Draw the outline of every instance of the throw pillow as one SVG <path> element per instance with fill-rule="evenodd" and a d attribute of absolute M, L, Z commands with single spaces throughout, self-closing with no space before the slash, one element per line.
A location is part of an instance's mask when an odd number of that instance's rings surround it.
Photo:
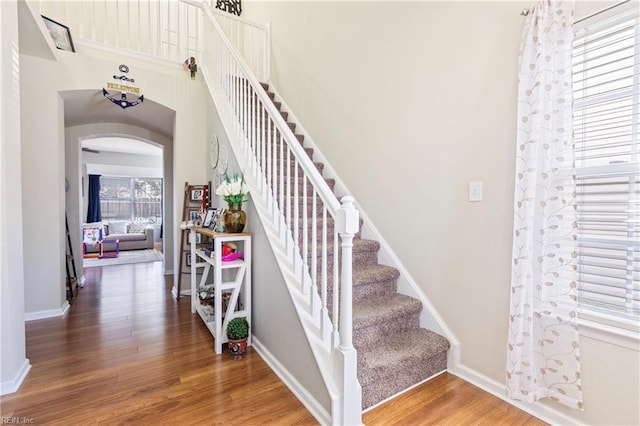
<path fill-rule="evenodd" d="M 109 230 L 110 234 L 126 234 L 127 232 L 127 225 L 126 221 L 110 221 L 109 224 Z"/>
<path fill-rule="evenodd" d="M 132 223 L 129 227 L 129 233 L 144 233 L 146 225 L 139 224 L 135 223 Z"/>

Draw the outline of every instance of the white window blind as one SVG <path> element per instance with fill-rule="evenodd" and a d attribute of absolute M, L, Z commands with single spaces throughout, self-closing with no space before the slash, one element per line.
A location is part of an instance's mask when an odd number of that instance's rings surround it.
<path fill-rule="evenodd" d="M 605 23 L 595 24 L 576 33 L 573 49 L 574 129 L 576 153 L 579 265 L 579 300 L 582 314 L 588 319 L 638 331 L 640 316 L 640 147 L 638 139 L 640 116 L 640 21 L 635 11 Z"/>

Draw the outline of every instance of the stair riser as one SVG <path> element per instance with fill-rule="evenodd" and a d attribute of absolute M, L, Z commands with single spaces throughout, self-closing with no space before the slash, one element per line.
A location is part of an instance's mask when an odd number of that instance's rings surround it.
<path fill-rule="evenodd" d="M 292 176 L 294 176 L 296 164 L 296 162 L 291 161 L 288 166 L 285 163 L 283 170 L 283 174 L 286 178 L 287 174 L 287 169 L 291 170 L 290 171 Z M 321 174 L 324 167 L 324 163 L 314 162 L 315 167 Z M 276 169 L 279 177 L 281 166 L 278 161 L 276 164 Z M 303 172 L 302 168 L 298 165 L 298 176 L 303 176 Z"/>
<path fill-rule="evenodd" d="M 304 148 L 305 153 L 309 159 L 313 161 L 313 148 Z M 293 154 L 291 154 L 291 160 L 287 161 L 286 159 L 285 162 L 291 166 L 295 165 L 297 160 L 293 157 Z M 267 155 L 264 161 L 266 168 L 267 161 L 273 168 L 273 160 L 269 159 L 270 155 Z M 280 170 L 280 165 L 283 162 L 277 159 L 276 164 L 277 169 Z M 276 155 L 280 155 L 280 150 L 279 147 Z M 262 146 L 260 149 L 262 156 L 264 156 L 264 153 L 262 153 Z M 255 148 L 254 146 L 254 151 L 259 151 Z M 292 181 L 294 178 L 294 176 L 291 176 Z M 285 171 L 285 180 L 287 177 Z M 286 158 L 286 151 L 285 156 Z M 267 153 L 270 154 L 272 153 Z M 286 166 L 285 169 L 286 171 Z"/>
<path fill-rule="evenodd" d="M 298 193 L 301 197 L 303 195 L 305 187 L 302 182 L 301 179 L 298 179 L 298 183 L 297 187 L 298 189 Z M 312 194 L 312 192 L 314 189 L 313 185 L 308 181 L 306 183 L 306 195 Z M 335 185 L 335 181 L 331 180 L 325 180 L 325 181 L 331 190 L 333 192 Z M 295 188 L 295 183 L 291 181 L 291 184 L 292 192 Z"/>
<path fill-rule="evenodd" d="M 305 194 L 308 198 L 313 192 L 313 187 L 311 183 L 307 180 L 306 190 L 306 194 L 304 192 L 305 188 L 303 184 L 299 180 L 297 187 L 297 191 L 299 198 L 303 197 Z M 295 194 L 296 187 L 293 182 L 291 182 L 288 190 L 287 187 L 286 175 L 284 185 L 285 193 L 290 190 L 292 194 Z M 326 181 L 331 191 L 333 191 L 335 183 L 331 181 Z M 318 214 L 322 214 L 319 211 Z M 311 199 L 310 202 L 311 204 Z"/>
<path fill-rule="evenodd" d="M 364 384 L 360 381 L 362 388 L 362 404 L 365 409 L 374 405 L 381 401 L 394 395 L 415 384 L 425 380 L 436 374 L 446 370 L 447 366 L 447 355 L 445 351 L 436 356 L 426 359 L 421 359 L 410 365 L 405 364 L 400 368 L 389 368 L 384 370 L 385 376 L 378 375 L 374 383 L 368 384 Z M 406 343 L 411 346 L 411 341 Z"/>
<path fill-rule="evenodd" d="M 279 148 L 280 142 L 280 133 L 273 130 L 269 133 L 265 128 L 263 134 L 263 129 L 257 128 L 255 132 L 256 138 L 262 137 L 264 133 L 265 142 L 265 146 L 267 143 L 274 144 Z M 294 134 L 295 137 L 301 145 L 304 141 L 304 136 L 299 134 Z M 251 132 L 248 134 L 251 136 L 255 133 Z"/>
<path fill-rule="evenodd" d="M 318 226 L 317 231 L 316 240 L 318 244 L 318 250 L 322 241 L 322 228 Z M 332 237 L 334 232 L 334 226 L 327 226 L 327 238 L 328 242 Z M 302 226 L 297 228 L 299 229 L 298 242 L 299 247 L 303 247 L 303 243 Z M 307 237 L 309 242 L 313 241 L 312 235 L 312 231 L 313 227 L 308 225 L 308 233 Z M 360 231 L 359 233 L 354 234 L 354 238 L 361 238 Z M 308 248 L 308 252 L 311 253 L 311 247 L 309 243 Z"/>
<path fill-rule="evenodd" d="M 352 262 L 353 267 L 364 267 L 377 264 L 377 251 L 371 251 L 367 252 L 361 252 L 353 253 Z M 334 265 L 333 258 L 333 251 L 327 252 L 327 272 L 332 274 Z M 317 272 L 319 276 L 322 268 L 321 262 L 322 260 L 322 255 L 318 247 L 317 264 Z M 338 269 L 340 269 L 342 262 L 340 258 L 341 254 L 339 249 L 338 259 Z M 309 253 L 307 262 L 310 266 L 312 262 L 312 257 Z M 394 282 L 393 284 L 394 288 L 396 287 Z"/>
<path fill-rule="evenodd" d="M 270 115 L 266 111 L 266 110 L 258 106 L 254 106 L 248 105 L 245 111 L 238 115 L 242 118 L 246 114 L 248 115 L 249 127 L 253 127 L 262 128 L 264 123 L 265 131 L 269 123 L 272 123 L 271 128 L 276 127 L 272 120 Z M 288 116 L 288 112 L 284 112 L 277 110 L 285 122 L 287 122 Z M 296 125 L 288 121 L 289 126 Z"/>
<path fill-rule="evenodd" d="M 376 344 L 380 338 L 414 328 L 419 328 L 419 312 L 412 312 L 396 316 L 393 321 L 386 321 L 369 325 L 363 328 L 354 329 L 353 336 L 353 343 L 356 349 L 367 346 Z"/>
<path fill-rule="evenodd" d="M 270 117 L 266 116 L 261 117 L 259 111 L 253 116 L 249 115 L 246 119 L 248 120 L 247 127 L 249 129 L 255 129 L 265 133 L 265 135 L 276 136 L 271 139 L 278 140 L 280 136 L 277 125 L 275 123 Z M 294 131 L 296 126 L 295 123 L 288 122 L 285 120 L 289 128 Z"/>
<path fill-rule="evenodd" d="M 265 156 L 265 166 L 268 161 L 273 168 L 273 161 L 272 157 L 273 153 L 273 149 L 266 146 L 263 149 L 262 145 L 259 149 L 256 147 L 251 147 L 257 153 L 259 150 L 263 157 L 264 155 L 263 150 L 267 150 L 267 156 Z M 287 155 L 286 144 L 283 153 L 284 158 L 285 156 L 285 162 L 295 163 L 296 159 L 293 153 L 290 154 L 291 159 L 289 160 L 286 159 Z M 306 154 L 309 159 L 313 160 L 313 148 L 303 148 Z M 279 157 L 281 155 L 280 150 L 280 145 L 279 142 L 276 146 L 276 157 Z M 276 159 L 276 165 L 279 165 L 282 161 Z"/>

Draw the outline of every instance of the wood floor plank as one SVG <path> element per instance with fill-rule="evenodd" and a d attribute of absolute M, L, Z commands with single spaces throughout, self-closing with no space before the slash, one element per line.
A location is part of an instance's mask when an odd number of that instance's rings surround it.
<path fill-rule="evenodd" d="M 250 346 L 244 360 L 234 361 L 227 352 L 215 355 L 212 336 L 198 317 L 191 313 L 188 298 L 174 299 L 171 294 L 172 281 L 164 276 L 160 261 L 151 263 L 89 268 L 85 270 L 87 281 L 74 300 L 67 317 L 26 322 L 27 356 L 33 366 L 18 392 L 0 398 L 0 415 L 30 418 L 38 425 L 249 425 L 314 425 L 319 424 Z M 366 413 L 362 418 L 366 425 L 491 424 L 543 424 L 527 414 L 449 374 L 444 374 Z"/>

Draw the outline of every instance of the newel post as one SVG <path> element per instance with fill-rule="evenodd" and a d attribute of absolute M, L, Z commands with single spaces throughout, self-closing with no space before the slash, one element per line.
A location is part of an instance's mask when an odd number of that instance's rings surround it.
<path fill-rule="evenodd" d="M 359 229 L 359 213 L 354 204 L 354 199 L 348 195 L 341 199 L 342 206 L 337 212 L 335 224 L 341 239 L 341 252 L 340 303 L 340 325 L 339 330 L 340 338 L 339 345 L 335 353 L 335 375 L 340 395 L 332 410 L 333 424 L 346 425 L 358 425 L 362 423 L 362 390 L 357 378 L 357 353 L 353 345 L 352 334 L 352 259 L 353 238 Z"/>

